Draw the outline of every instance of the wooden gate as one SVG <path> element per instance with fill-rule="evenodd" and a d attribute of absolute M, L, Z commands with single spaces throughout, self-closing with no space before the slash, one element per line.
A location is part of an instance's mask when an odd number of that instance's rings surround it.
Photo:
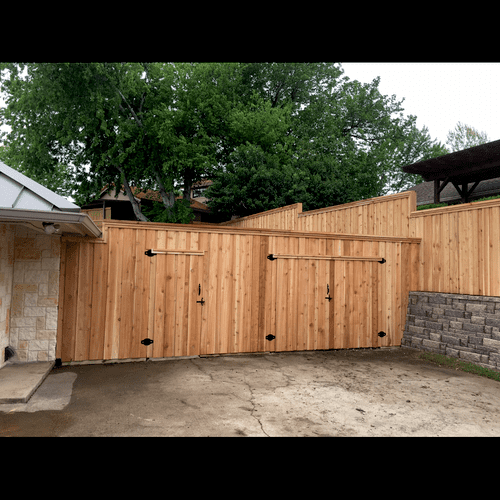
<path fill-rule="evenodd" d="M 164 357 L 196 355 L 200 354 L 201 319 L 204 302 L 203 266 L 204 252 L 184 251 L 173 251 L 149 249 L 147 257 L 152 257 L 150 285 L 152 292 L 153 300 L 149 305 L 149 317 L 153 327 L 152 338 L 144 341 L 151 346 L 147 357 L 159 358 Z"/>
<path fill-rule="evenodd" d="M 103 360 L 137 358 L 156 358 L 210 354 L 350 348 L 400 345 L 409 291 L 418 283 L 419 239 L 229 228 L 105 221 L 103 225 L 104 238 L 99 240 L 63 236 L 61 257 L 60 306 L 56 356 L 63 361 Z"/>
<path fill-rule="evenodd" d="M 380 332 L 378 320 L 378 267 L 386 261 L 381 257 L 350 257 L 283 255 L 276 254 L 269 257 L 277 260 L 276 337 L 276 351 L 329 349 L 367 347 L 377 347 L 385 334 Z"/>

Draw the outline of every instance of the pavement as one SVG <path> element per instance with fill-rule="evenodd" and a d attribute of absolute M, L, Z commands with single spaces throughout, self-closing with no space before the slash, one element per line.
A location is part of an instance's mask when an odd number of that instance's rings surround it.
<path fill-rule="evenodd" d="M 54 366 L 54 361 L 49 362 L 17 363 L 8 362 L 0 370 L 0 404 L 27 403 L 28 401 L 48 375 Z"/>
<path fill-rule="evenodd" d="M 420 358 L 421 352 L 405 348 L 271 353 L 181 358 L 120 363 L 56 366 L 40 363 L 3 367 L 0 371 L 0 385 L 5 403 L 0 404 L 0 437 L 34 436 L 55 437 L 89 436 L 94 437 L 256 437 L 397 436 L 500 436 L 500 383 L 484 377 L 438 366 Z"/>

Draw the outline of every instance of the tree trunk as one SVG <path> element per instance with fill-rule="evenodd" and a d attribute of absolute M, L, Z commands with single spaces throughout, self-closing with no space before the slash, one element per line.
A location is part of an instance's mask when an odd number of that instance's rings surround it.
<path fill-rule="evenodd" d="M 158 172 L 155 172 L 157 182 L 159 187 L 159 191 L 163 201 L 165 207 L 169 210 L 172 208 L 175 202 L 175 197 L 173 192 L 171 192 L 167 193 L 164 185 Z"/>
<path fill-rule="evenodd" d="M 124 170 L 119 166 L 117 168 L 121 173 L 123 177 L 123 182 L 125 191 L 132 205 L 133 210 L 137 220 L 142 221 L 148 222 L 149 221 L 141 212 L 139 204 L 136 200 L 132 193 L 125 174 Z"/>
<path fill-rule="evenodd" d="M 190 205 L 191 202 L 192 188 L 192 177 L 187 173 L 185 173 L 184 178 L 184 199 L 186 199 Z"/>

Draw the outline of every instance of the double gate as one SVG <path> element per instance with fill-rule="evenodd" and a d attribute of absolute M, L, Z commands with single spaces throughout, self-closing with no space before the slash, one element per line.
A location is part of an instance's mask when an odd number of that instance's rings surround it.
<path fill-rule="evenodd" d="M 410 261 L 418 255 L 418 240 L 304 233 L 171 225 L 104 222 L 104 241 L 81 241 L 63 237 L 61 265 L 60 304 L 57 355 L 63 361 L 167 357 L 227 353 L 332 349 L 400 345 L 412 275 Z"/>

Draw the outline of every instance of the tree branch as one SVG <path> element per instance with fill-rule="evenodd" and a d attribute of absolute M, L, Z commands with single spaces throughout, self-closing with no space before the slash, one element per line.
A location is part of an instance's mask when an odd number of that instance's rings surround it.
<path fill-rule="evenodd" d="M 117 87 L 115 85 L 115 88 L 118 92 L 122 98 L 125 103 L 132 114 L 134 118 L 140 127 L 143 128 L 143 124 L 142 123 L 138 117 L 135 112 L 129 104 L 125 98 L 125 97 Z"/>
<path fill-rule="evenodd" d="M 138 203 L 132 193 L 129 185 L 124 171 L 122 167 L 118 166 L 116 168 L 119 170 L 123 177 L 124 187 L 126 193 L 132 205 L 133 210 L 137 220 L 148 222 L 150 221 L 143 215 L 141 211 Z"/>

